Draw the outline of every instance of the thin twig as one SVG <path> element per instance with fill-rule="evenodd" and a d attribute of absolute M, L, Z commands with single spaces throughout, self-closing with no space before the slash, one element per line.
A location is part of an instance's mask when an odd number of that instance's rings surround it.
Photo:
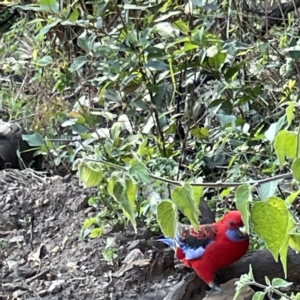
<path fill-rule="evenodd" d="M 290 178 L 294 177 L 292 176 L 294 175 L 290 172 L 258 180 L 253 180 L 241 182 L 218 182 L 196 183 L 190 183 L 191 186 L 197 186 L 215 188 L 220 188 L 237 187 L 246 184 L 255 185 L 259 185 L 273 181 L 278 180 Z M 157 180 L 171 184 L 179 186 L 184 184 L 184 182 L 180 181 L 176 181 L 169 179 L 153 175 L 153 174 L 149 173 L 149 177 L 155 180 Z M 107 165 L 111 167 L 125 171 L 128 171 L 128 168 L 123 167 L 112 163 L 101 160 L 98 160 L 86 158 L 82 160 L 84 161 L 82 162 L 89 162 L 87 161 L 98 162 Z"/>

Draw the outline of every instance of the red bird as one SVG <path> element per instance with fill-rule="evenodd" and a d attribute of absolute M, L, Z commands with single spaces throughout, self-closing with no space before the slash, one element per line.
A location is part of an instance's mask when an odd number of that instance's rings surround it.
<path fill-rule="evenodd" d="M 214 280 L 214 273 L 238 260 L 247 252 L 249 244 L 249 238 L 246 231 L 239 211 L 231 211 L 225 215 L 222 219 L 217 222 L 212 224 L 200 225 L 197 231 L 190 225 L 180 225 L 174 240 L 166 238 L 158 240 L 172 247 L 176 252 L 177 258 L 186 266 L 194 269 L 198 276 L 206 282 L 212 289 L 220 290 L 220 289 Z"/>

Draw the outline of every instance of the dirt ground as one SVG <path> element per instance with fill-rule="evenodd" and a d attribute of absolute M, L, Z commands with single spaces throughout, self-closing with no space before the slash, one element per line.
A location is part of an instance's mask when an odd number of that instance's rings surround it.
<path fill-rule="evenodd" d="M 95 215 L 96 209 L 88 206 L 88 199 L 97 193 L 95 189 L 85 189 L 79 186 L 78 179 L 70 176 L 64 178 L 57 176 L 51 178 L 42 176 L 28 169 L 23 171 L 13 170 L 0 171 L 0 299 L 106 299 L 115 300 L 119 299 L 170 300 L 200 299 L 204 296 L 200 294 L 202 282 L 192 272 L 175 263 L 173 252 L 154 240 L 148 230 L 140 229 L 137 235 L 130 231 L 124 232 L 111 232 L 98 239 L 92 240 L 84 240 L 79 238 L 83 222 L 88 217 Z M 119 255 L 114 264 L 108 264 L 103 258 L 102 252 L 108 236 L 113 238 L 119 250 Z"/>

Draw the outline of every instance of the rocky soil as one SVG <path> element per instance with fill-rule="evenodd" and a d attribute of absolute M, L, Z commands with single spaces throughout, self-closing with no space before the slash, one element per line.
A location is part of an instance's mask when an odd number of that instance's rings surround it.
<path fill-rule="evenodd" d="M 174 264 L 174 253 L 153 239 L 148 231 L 141 229 L 135 234 L 129 230 L 124 232 L 110 232 L 99 239 L 91 240 L 79 238 L 83 222 L 88 216 L 93 216 L 96 212 L 94 208 L 88 206 L 88 198 L 96 194 L 96 190 L 80 188 L 77 178 L 71 177 L 64 178 L 57 176 L 50 178 L 28 169 L 23 171 L 13 170 L 0 171 L 0 299 L 137 299 L 154 300 L 201 299 L 203 295 L 203 285 L 193 272 Z M 119 255 L 114 264 L 108 264 L 102 254 L 108 236 L 112 237 L 119 250 Z"/>
<path fill-rule="evenodd" d="M 80 238 L 82 225 L 86 218 L 95 216 L 98 210 L 88 205 L 89 198 L 97 193 L 97 189 L 83 189 L 76 177 L 47 177 L 28 169 L 22 171 L 16 170 L 8 170 L 0 171 L 0 299 L 90 299 L 125 300 L 129 299 L 148 300 L 187 300 L 216 299 L 220 300 L 233 299 L 235 287 L 233 278 L 238 278 L 243 274 L 248 273 L 250 263 L 256 280 L 264 284 L 266 275 L 271 279 L 276 277 L 285 278 L 280 264 L 275 262 L 269 251 L 263 250 L 249 254 L 236 263 L 221 271 L 219 279 L 221 283 L 226 283 L 223 287 L 223 293 L 217 296 L 205 296 L 207 287 L 192 271 L 184 267 L 174 259 L 174 252 L 156 240 L 148 229 L 139 228 L 137 235 L 130 229 L 117 231 L 108 226 L 103 237 L 96 239 Z M 289 291 L 299 291 L 300 281 L 299 277 L 300 263 L 300 256 L 290 249 L 288 256 L 288 280 L 295 283 Z M 102 255 L 109 237 L 118 249 L 118 257 L 109 264 Z M 253 291 L 248 287 L 237 300 L 252 299 Z M 299 203 L 297 202 L 294 208 L 299 213 Z M 202 215 L 208 216 L 208 212 Z"/>

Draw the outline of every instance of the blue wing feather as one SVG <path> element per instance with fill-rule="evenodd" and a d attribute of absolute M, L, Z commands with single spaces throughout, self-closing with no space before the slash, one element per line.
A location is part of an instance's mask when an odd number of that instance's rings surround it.
<path fill-rule="evenodd" d="M 199 226 L 199 230 L 195 231 L 193 229 L 190 225 L 181 225 L 176 235 L 175 240 L 169 238 L 159 239 L 159 241 L 163 242 L 173 248 L 178 247 L 183 251 L 187 260 L 199 259 L 205 252 L 206 247 L 214 241 L 216 233 L 216 228 L 212 225 L 205 225 Z"/>

